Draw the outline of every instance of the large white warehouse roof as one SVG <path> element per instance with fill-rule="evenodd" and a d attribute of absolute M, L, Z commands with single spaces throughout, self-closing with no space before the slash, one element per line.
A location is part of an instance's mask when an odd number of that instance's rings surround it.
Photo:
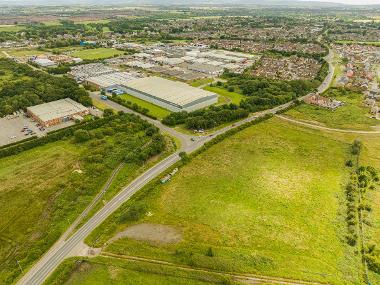
<path fill-rule="evenodd" d="M 209 99 L 214 98 L 218 98 L 216 94 L 202 89 L 193 87 L 187 84 L 181 82 L 169 80 L 162 78 L 153 76 L 144 78 L 131 80 L 127 82 L 124 86 L 135 91 L 145 93 L 145 94 L 181 107 L 187 106 L 200 101 Z"/>

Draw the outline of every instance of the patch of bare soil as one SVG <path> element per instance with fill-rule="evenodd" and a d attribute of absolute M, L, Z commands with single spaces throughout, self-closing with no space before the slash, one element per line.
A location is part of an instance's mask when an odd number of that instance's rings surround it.
<path fill-rule="evenodd" d="M 152 243 L 163 244 L 171 244 L 180 242 L 182 239 L 182 232 L 168 225 L 152 224 L 143 223 L 143 224 L 134 225 L 129 227 L 124 231 L 119 233 L 109 240 L 108 244 L 112 242 L 121 238 L 127 237 L 133 239 L 141 241 L 147 241 Z"/>

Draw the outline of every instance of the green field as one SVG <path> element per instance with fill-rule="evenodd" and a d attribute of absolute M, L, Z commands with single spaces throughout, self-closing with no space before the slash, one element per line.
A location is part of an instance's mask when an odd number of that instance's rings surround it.
<path fill-rule="evenodd" d="M 71 56 L 76 57 L 78 57 L 84 60 L 89 59 L 87 60 L 102 59 L 113 57 L 117 55 L 122 55 L 124 52 L 111 48 L 95 48 L 93 49 L 85 49 L 77 51 L 74 51 L 71 55 Z"/>
<path fill-rule="evenodd" d="M 158 118 L 159 119 L 161 119 L 165 117 L 170 114 L 170 111 L 159 106 L 155 105 L 151 103 L 138 98 L 128 94 L 125 94 L 120 96 L 123 100 L 132 102 L 132 104 L 136 104 L 141 107 L 149 110 L 149 114 L 150 114 Z"/>
<path fill-rule="evenodd" d="M 97 257 L 94 259 L 87 260 L 80 263 L 73 259 L 67 261 L 43 284 L 48 285 L 60 285 L 64 284 L 69 285 L 97 285 L 109 284 L 142 285 L 190 285 L 237 284 L 234 282 L 227 283 L 228 278 L 214 274 L 194 272 L 160 265 L 137 261 L 130 261 L 107 257 Z"/>
<path fill-rule="evenodd" d="M 75 219 L 78 214 L 88 205 L 104 184 L 113 169 L 127 156 L 141 147 L 148 147 L 151 143 L 152 137 L 145 134 L 146 125 L 142 128 L 142 122 L 125 115 L 112 122 L 114 127 L 119 128 L 117 133 L 109 125 L 89 131 L 92 139 L 82 143 L 76 143 L 73 138 L 52 143 L 0 159 L 0 213 L 1 217 L 0 222 L 0 284 L 11 284 L 20 273 L 16 259 L 24 269 L 43 254 Z M 122 181 L 129 181 L 138 174 L 143 164 L 132 159 L 126 165 L 115 180 L 107 195 L 115 194 L 123 185 Z"/>
<path fill-rule="evenodd" d="M 308 130 L 276 119 L 249 128 L 207 150 L 181 169 L 169 184 L 148 188 L 135 198 L 134 203 L 145 203 L 151 216 L 142 218 L 138 223 L 166 224 L 183 233 L 183 240 L 176 244 L 161 245 L 156 242 L 144 242 L 126 238 L 115 241 L 106 247 L 106 251 L 124 255 L 142 256 L 226 271 L 246 272 L 343 284 L 356 284 L 360 266 L 359 256 L 344 242 L 345 226 L 341 202 L 343 198 L 342 184 L 346 179 L 348 171 L 344 166 L 349 151 L 348 144 L 335 140 L 318 131 Z M 110 238 L 114 232 L 124 230 L 128 224 L 118 223 L 117 227 L 110 226 L 122 212 L 122 208 L 87 239 L 87 243 L 99 246 Z M 208 247 L 213 249 L 214 257 L 207 256 Z"/>
<path fill-rule="evenodd" d="M 203 78 L 201 79 L 193 80 L 189 82 L 189 86 L 190 85 L 194 87 L 198 87 L 203 85 L 206 84 L 212 83 L 215 80 L 212 78 Z"/>
<path fill-rule="evenodd" d="M 350 92 L 345 95 L 332 96 L 336 99 L 344 102 L 344 106 L 340 107 L 334 111 L 329 109 L 319 107 L 314 105 L 302 104 L 286 112 L 286 115 L 296 119 L 329 127 L 345 129 L 364 130 L 371 130 L 373 126 L 380 126 L 380 121 L 369 117 L 369 113 L 370 109 L 363 106 L 364 97 L 361 93 Z"/>
<path fill-rule="evenodd" d="M 358 44 L 367 45 L 380 46 L 380 41 L 358 41 L 342 40 L 338 40 L 340 41 L 336 41 L 336 43 L 341 44 Z"/>
<path fill-rule="evenodd" d="M 7 53 L 12 56 L 19 57 L 24 57 L 28 56 L 41 55 L 46 54 L 46 51 L 34 49 L 9 49 L 11 50 L 6 50 Z"/>
<path fill-rule="evenodd" d="M 17 25 L 0 25 L 0 32 L 17 32 L 22 30 L 26 28 L 25 27 L 20 25 L 21 26 Z"/>
<path fill-rule="evenodd" d="M 244 95 L 240 94 L 236 92 L 230 92 L 222 88 L 206 86 L 206 87 L 202 88 L 208 91 L 213 92 L 227 98 L 228 100 L 227 99 L 226 103 L 233 103 L 238 105 L 243 98 L 244 100 Z"/>

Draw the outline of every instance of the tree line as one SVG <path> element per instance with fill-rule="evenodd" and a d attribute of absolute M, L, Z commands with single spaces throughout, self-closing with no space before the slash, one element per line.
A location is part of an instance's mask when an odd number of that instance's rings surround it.
<path fill-rule="evenodd" d="M 30 106 L 65 98 L 70 98 L 86 106 L 92 105 L 91 100 L 87 92 L 82 88 L 80 88 L 74 80 L 65 76 L 63 77 L 55 77 L 41 71 L 37 71 L 26 65 L 20 64 L 8 59 L 0 59 L 0 70 L 4 71 L 0 75 L 0 83 L 3 79 L 2 85 L 0 87 L 0 117 L 10 114 L 16 111 Z M 11 74 L 11 79 L 7 76 Z"/>

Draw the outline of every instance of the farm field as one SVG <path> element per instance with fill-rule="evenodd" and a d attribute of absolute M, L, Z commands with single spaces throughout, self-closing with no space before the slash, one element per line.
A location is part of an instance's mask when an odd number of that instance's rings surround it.
<path fill-rule="evenodd" d="M 122 55 L 123 53 L 124 52 L 111 48 L 96 48 L 92 49 L 85 49 L 77 51 L 72 52 L 74 53 L 69 54 L 74 57 L 78 57 L 84 60 L 103 59 L 112 57 L 116 55 Z"/>
<path fill-rule="evenodd" d="M 93 246 L 101 246 L 117 232 L 122 232 L 131 224 L 143 225 L 148 229 L 158 224 L 168 226 L 171 237 L 174 231 L 180 238 L 174 242 L 167 243 L 160 237 L 146 239 L 141 232 L 140 237 L 115 239 L 103 249 L 110 253 L 161 259 L 178 263 L 224 271 L 244 272 L 341 284 L 357 284 L 360 273 L 360 258 L 344 241 L 346 230 L 342 206 L 344 192 L 341 186 L 345 183 L 349 171 L 344 165 L 349 155 L 349 141 L 344 138 L 337 140 L 322 132 L 302 128 L 275 118 L 242 131 L 205 151 L 182 168 L 171 181 L 163 185 L 154 184 L 148 187 L 126 204 L 90 235 L 86 242 Z M 124 212 L 128 212 L 132 204 L 144 205 L 150 216 L 142 215 L 138 221 L 127 222 L 121 218 Z"/>
<path fill-rule="evenodd" d="M 132 104 L 136 104 L 141 107 L 149 110 L 149 114 L 150 114 L 160 119 L 164 118 L 165 117 L 170 114 L 170 111 L 146 101 L 143 100 L 128 94 L 125 94 L 120 96 L 123 100 L 132 102 Z"/>
<path fill-rule="evenodd" d="M 238 105 L 243 98 L 244 100 L 244 95 L 240 94 L 236 92 L 230 92 L 222 88 L 206 86 L 206 87 L 202 88 L 208 91 L 213 92 L 227 98 L 230 103 L 233 103 Z"/>
<path fill-rule="evenodd" d="M 364 95 L 357 93 L 348 93 L 350 94 L 334 96 L 335 99 L 344 102 L 344 106 L 340 107 L 335 110 L 331 110 L 312 105 L 302 104 L 286 112 L 285 115 L 300 120 L 308 122 L 333 128 L 360 130 L 373 130 L 373 127 L 380 126 L 380 121 L 369 117 L 369 108 L 363 106 Z"/>
<path fill-rule="evenodd" d="M 142 262 L 123 260 L 107 257 L 97 257 L 93 259 L 83 261 L 79 263 L 74 259 L 68 260 L 58 268 L 58 270 L 45 283 L 45 285 L 59 285 L 63 284 L 70 285 L 93 285 L 100 284 L 151 285 L 201 285 L 224 284 L 238 284 L 234 282 L 224 283 L 227 279 L 214 274 L 191 272 L 170 267 L 166 267 L 159 265 Z"/>

